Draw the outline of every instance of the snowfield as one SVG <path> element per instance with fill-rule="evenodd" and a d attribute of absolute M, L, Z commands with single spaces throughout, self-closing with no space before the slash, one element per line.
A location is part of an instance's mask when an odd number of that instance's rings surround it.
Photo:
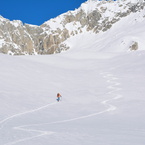
<path fill-rule="evenodd" d="M 145 22 L 143 18 L 144 11 L 138 15 L 134 13 L 118 22 L 109 30 L 96 35 L 90 32 L 74 36 L 65 42 L 72 47 L 71 49 L 60 54 L 40 56 L 11 56 L 0 54 L 0 145 L 144 145 L 145 143 L 145 56 L 144 46 L 145 28 L 144 30 Z M 133 40 L 139 42 L 139 51 L 130 51 L 129 47 Z M 56 94 L 59 92 L 62 96 L 61 102 L 56 102 Z"/>

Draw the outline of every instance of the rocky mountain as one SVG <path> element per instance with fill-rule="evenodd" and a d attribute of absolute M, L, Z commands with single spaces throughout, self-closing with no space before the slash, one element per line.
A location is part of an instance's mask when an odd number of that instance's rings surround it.
<path fill-rule="evenodd" d="M 13 55 L 23 55 L 30 54 L 28 55 L 37 54 L 50 54 L 59 53 L 70 48 L 63 42 L 71 37 L 80 33 L 91 32 L 95 33 L 96 35 L 101 31 L 106 31 L 112 27 L 114 23 L 115 23 L 124 17 L 133 13 L 140 12 L 145 6 L 145 1 L 139 1 L 131 2 L 130 0 L 114 1 L 107 1 L 89 0 L 84 3 L 77 9 L 73 11 L 69 11 L 59 16 L 44 23 L 40 26 L 25 24 L 18 20 L 11 21 L 0 16 L 0 53 L 8 54 Z M 137 49 L 137 42 L 135 42 L 132 49 Z"/>

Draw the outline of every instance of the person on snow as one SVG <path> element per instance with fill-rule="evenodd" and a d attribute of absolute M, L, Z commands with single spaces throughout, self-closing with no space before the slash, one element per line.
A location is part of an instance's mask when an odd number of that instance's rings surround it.
<path fill-rule="evenodd" d="M 59 94 L 61 93 L 57 93 L 57 101 L 59 102 L 61 97 L 63 97 Z"/>

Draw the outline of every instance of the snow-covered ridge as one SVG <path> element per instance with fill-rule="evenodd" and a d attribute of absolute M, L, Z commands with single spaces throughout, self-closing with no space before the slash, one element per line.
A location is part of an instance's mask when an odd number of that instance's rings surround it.
<path fill-rule="evenodd" d="M 97 34 L 100 32 L 104 32 L 108 30 L 117 22 L 124 17 L 128 16 L 132 13 L 138 12 L 144 9 L 144 2 L 132 1 L 131 3 L 129 0 L 115 1 L 103 1 L 93 0 L 89 0 L 84 3 L 77 9 L 73 11 L 69 11 L 55 18 L 51 19 L 40 26 L 25 24 L 18 20 L 10 21 L 0 16 L 0 25 L 1 39 L 4 40 L 1 44 L 0 52 L 5 53 L 11 52 L 11 54 L 18 54 L 16 55 L 25 54 L 48 54 L 59 53 L 68 49 L 70 47 L 63 43 L 66 40 L 71 37 L 81 33 L 91 32 Z"/>

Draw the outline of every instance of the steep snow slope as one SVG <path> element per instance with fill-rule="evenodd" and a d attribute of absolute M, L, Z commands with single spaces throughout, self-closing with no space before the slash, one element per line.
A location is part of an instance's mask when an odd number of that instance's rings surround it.
<path fill-rule="evenodd" d="M 79 35 L 71 38 L 64 42 L 65 43 L 70 47 L 77 48 L 78 46 L 84 49 L 85 46 L 88 49 L 85 51 L 90 51 L 93 53 L 94 51 L 101 52 L 118 52 L 130 51 L 134 42 L 137 42 L 138 44 L 138 48 L 139 50 L 143 50 L 145 49 L 144 45 L 145 29 L 144 27 L 145 23 L 145 10 L 142 10 L 142 11 L 135 13 L 130 14 L 130 16 L 125 17 L 115 24 L 114 25 L 111 29 L 106 32 L 100 32 L 100 33 L 96 35 L 91 32 L 89 33 Z M 80 41 L 85 37 L 86 39 L 85 41 Z M 76 51 L 77 54 L 79 52 L 74 49 L 71 51 Z M 91 44 L 91 48 L 89 50 L 88 48 Z M 90 40 L 87 41 L 87 39 L 88 39 Z M 73 42 L 75 41 L 76 43 Z M 93 52 L 92 50 L 93 48 Z"/>
<path fill-rule="evenodd" d="M 80 34 L 64 42 L 72 48 L 70 50 L 61 54 L 57 54 L 49 56 L 25 56 L 13 57 L 0 54 L 1 69 L 0 74 L 0 107 L 0 145 L 75 145 L 117 145 L 144 145 L 145 141 L 145 119 L 144 115 L 145 111 L 145 92 L 144 88 L 145 84 L 145 71 L 144 67 L 145 63 L 145 55 L 143 37 L 144 39 L 144 11 L 138 15 L 134 13 L 128 17 L 124 18 L 113 26 L 109 31 L 99 33 L 97 36 L 90 32 L 86 32 L 84 35 Z M 134 40 L 138 43 L 138 51 L 130 51 L 130 46 Z M 62 96 L 62 101 L 58 103 L 56 100 L 56 93 L 60 92 Z"/>

